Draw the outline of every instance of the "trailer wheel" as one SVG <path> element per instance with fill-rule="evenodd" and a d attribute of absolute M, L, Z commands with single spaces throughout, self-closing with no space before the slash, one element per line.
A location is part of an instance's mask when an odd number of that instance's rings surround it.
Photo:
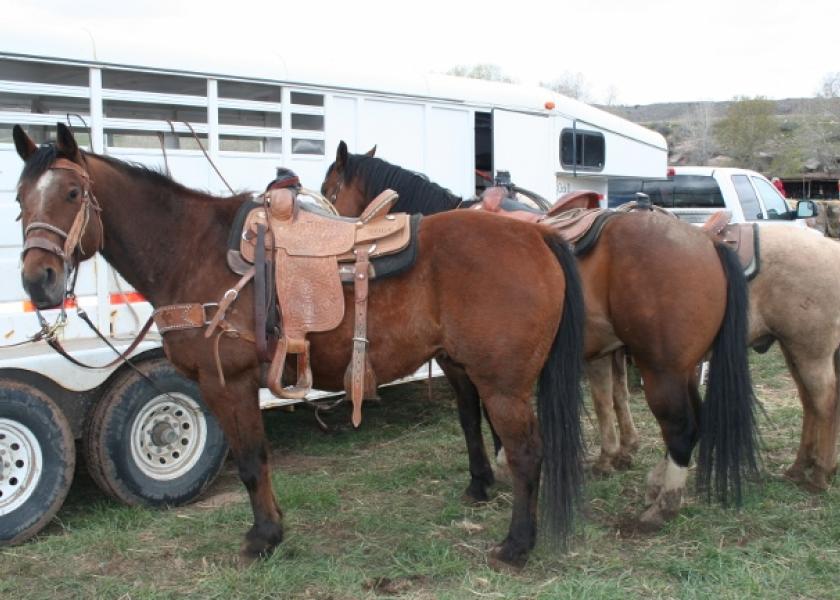
<path fill-rule="evenodd" d="M 125 371 L 115 379 L 96 404 L 83 443 L 89 472 L 100 487 L 114 498 L 129 505 L 176 506 L 192 502 L 211 484 L 222 468 L 227 452 L 227 446 L 222 430 L 201 399 L 197 385 L 179 374 L 169 362 L 160 357 L 138 365 L 154 384 L 133 370 Z"/>
<path fill-rule="evenodd" d="M 52 518 L 64 502 L 72 481 L 75 463 L 75 447 L 72 432 L 64 415 L 48 396 L 36 388 L 19 382 L 0 380 L 0 546 L 19 543 L 38 533 Z"/>

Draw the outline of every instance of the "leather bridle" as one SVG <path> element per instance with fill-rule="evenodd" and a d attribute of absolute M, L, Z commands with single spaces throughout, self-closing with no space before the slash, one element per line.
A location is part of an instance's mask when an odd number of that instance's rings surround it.
<path fill-rule="evenodd" d="M 52 224 L 39 221 L 32 222 L 25 228 L 23 249 L 21 255 L 21 261 L 29 249 L 37 248 L 59 256 L 65 262 L 65 271 L 71 270 L 76 266 L 72 264 L 77 247 L 82 258 L 85 254 L 81 242 L 87 227 L 90 221 L 91 211 L 95 213 L 100 229 L 100 248 L 104 238 L 100 214 L 101 208 L 91 190 L 92 181 L 86 169 L 80 165 L 65 158 L 58 158 L 49 168 L 49 170 L 68 170 L 74 172 L 80 176 L 83 182 L 79 209 L 75 216 L 70 228 L 67 232 Z M 44 236 L 29 236 L 32 232 L 40 230 L 48 231 L 60 237 L 64 242 L 62 247 Z"/>
<path fill-rule="evenodd" d="M 122 361 L 127 363 L 145 378 L 149 378 L 136 368 L 127 358 L 149 331 L 153 322 L 150 317 L 127 349 L 121 352 L 97 329 L 87 314 L 77 303 L 76 310 L 78 315 L 94 332 L 97 336 L 117 354 L 117 358 L 105 365 L 88 365 L 72 357 L 62 346 L 57 335 L 67 322 L 66 307 L 69 301 L 76 300 L 74 290 L 78 274 L 78 261 L 87 257 L 81 241 L 91 220 L 92 211 L 99 226 L 99 246 L 94 252 L 102 248 L 104 240 L 104 232 L 101 216 L 101 208 L 92 191 L 92 179 L 84 167 L 68 159 L 58 157 L 48 170 L 67 170 L 78 174 L 83 182 L 79 208 L 69 230 L 65 231 L 56 225 L 40 221 L 31 222 L 24 230 L 24 245 L 21 254 L 21 261 L 29 250 L 36 248 L 56 255 L 62 259 L 64 265 L 65 287 L 59 314 L 53 324 L 49 324 L 39 309 L 35 311 L 42 329 L 31 337 L 29 341 L 44 340 L 61 355 L 78 366 L 91 369 L 107 368 Z M 62 246 L 43 236 L 30 236 L 34 231 L 46 231 L 58 236 L 64 242 Z M 75 260 L 77 249 L 79 260 Z"/>

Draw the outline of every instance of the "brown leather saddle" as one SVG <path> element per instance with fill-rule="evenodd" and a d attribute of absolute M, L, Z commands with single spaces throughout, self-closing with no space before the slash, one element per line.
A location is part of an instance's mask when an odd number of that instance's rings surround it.
<path fill-rule="evenodd" d="M 702 230 L 708 233 L 714 238 L 728 245 L 737 255 L 747 280 L 751 280 L 758 274 L 760 267 L 759 234 L 756 223 L 746 224 L 730 224 L 731 212 L 727 211 L 717 211 L 701 226 Z"/>
<path fill-rule="evenodd" d="M 599 208 L 600 195 L 592 191 L 577 191 L 567 193 L 560 197 L 548 211 L 544 212 L 516 200 L 505 187 L 495 186 L 486 189 L 482 194 L 480 200 L 470 207 L 474 209 L 498 214 L 518 220 L 535 223 L 569 210 L 577 208 L 594 209 Z"/>
<path fill-rule="evenodd" d="M 283 326 L 268 370 L 267 385 L 275 395 L 282 398 L 301 399 L 311 390 L 312 384 L 308 333 L 329 331 L 339 326 L 345 315 L 345 302 L 342 281 L 354 283 L 354 330 L 352 359 L 345 375 L 345 388 L 353 403 L 353 425 L 358 426 L 361 421 L 361 405 L 364 398 L 375 397 L 376 381 L 367 353 L 366 322 L 369 279 L 377 275 L 370 260 L 396 254 L 408 248 L 412 235 L 409 214 L 387 214 L 398 198 L 395 192 L 387 190 L 378 196 L 359 218 L 336 217 L 309 210 L 297 202 L 295 193 L 289 189 L 274 189 L 264 195 L 264 207 L 248 211 L 242 230 L 239 252 L 244 263 L 254 264 L 261 252 L 257 241 L 263 240 L 264 251 L 273 264 L 275 287 Z M 283 386 L 283 373 L 287 357 L 296 356 L 298 381 L 292 386 Z"/>
<path fill-rule="evenodd" d="M 482 210 L 518 220 L 548 225 L 562 236 L 574 249 L 576 255 L 580 256 L 588 252 L 596 243 L 607 221 L 614 216 L 614 212 L 598 208 L 601 195 L 592 191 L 579 191 L 563 194 L 546 214 L 540 211 L 515 200 L 510 197 L 507 189 L 503 187 L 491 187 L 482 194 L 480 201 L 473 205 L 471 209 Z"/>

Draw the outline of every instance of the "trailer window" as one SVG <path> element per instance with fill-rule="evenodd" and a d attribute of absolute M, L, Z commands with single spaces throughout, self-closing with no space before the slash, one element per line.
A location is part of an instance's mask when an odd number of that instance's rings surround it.
<path fill-rule="evenodd" d="M 563 167 L 597 171 L 603 170 L 605 162 L 605 140 L 603 134 L 596 132 L 566 129 L 561 132 L 560 147 L 561 164 Z"/>
<path fill-rule="evenodd" d="M 291 154 L 325 156 L 325 146 L 324 133 L 325 129 L 324 96 L 319 94 L 291 91 L 290 96 L 290 127 L 294 136 L 291 140 Z"/>
<path fill-rule="evenodd" d="M 235 99 L 252 101 L 276 103 L 278 104 L 282 103 L 282 87 L 264 84 L 219 80 L 218 85 L 218 94 L 219 98 Z"/>
<path fill-rule="evenodd" d="M 88 69 L 84 67 L 71 66 L 59 64 L 39 63 L 18 60 L 0 59 L 0 80 L 67 86 L 82 86 L 87 87 L 89 84 Z"/>
<path fill-rule="evenodd" d="M 203 145 L 207 147 L 207 82 L 204 78 L 105 68 L 102 72 L 103 120 L 106 148 L 161 149 L 161 145 L 168 150 L 199 150 L 198 144 L 186 124 L 194 127 Z"/>
<path fill-rule="evenodd" d="M 126 71 L 107 69 L 102 72 L 102 87 L 113 90 L 130 90 L 134 91 L 193 96 L 205 96 L 207 92 L 207 84 L 205 79 L 196 77 L 188 77 L 158 74 L 136 71 Z"/>

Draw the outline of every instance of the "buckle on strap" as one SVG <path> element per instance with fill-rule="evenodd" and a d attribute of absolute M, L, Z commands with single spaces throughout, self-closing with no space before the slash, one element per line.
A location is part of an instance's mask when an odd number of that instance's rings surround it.
<path fill-rule="evenodd" d="M 207 311 L 209 309 L 213 309 L 218 310 L 219 304 L 218 302 L 208 302 L 201 305 L 204 315 L 204 326 L 209 325 L 213 317 L 208 316 Z"/>

